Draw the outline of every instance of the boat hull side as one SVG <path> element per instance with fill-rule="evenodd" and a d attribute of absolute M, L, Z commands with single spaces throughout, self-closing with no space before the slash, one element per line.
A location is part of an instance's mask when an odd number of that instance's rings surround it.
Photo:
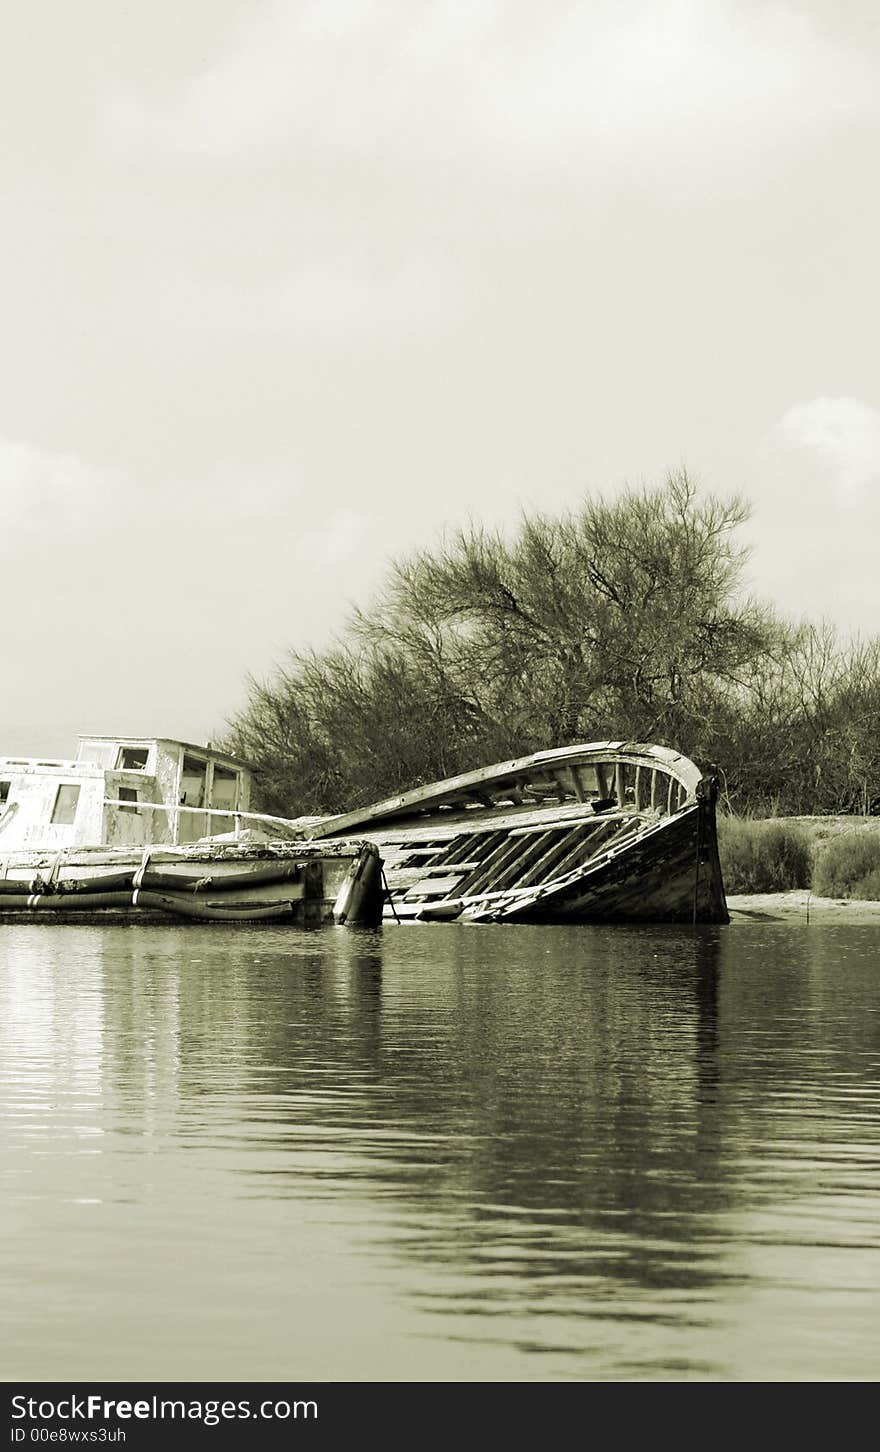
<path fill-rule="evenodd" d="M 373 928 L 381 921 L 383 894 L 381 860 L 375 844 L 358 842 L 269 847 L 255 855 L 229 848 L 151 849 L 137 857 L 109 849 L 80 849 L 72 862 L 67 854 L 30 853 L 0 859 L 0 918 L 46 921 L 168 917 L 182 921 L 257 922 L 274 919 L 304 926 L 333 922 Z"/>
<path fill-rule="evenodd" d="M 718 854 L 714 796 L 709 794 L 626 845 L 557 890 L 550 883 L 542 897 L 518 907 L 512 903 L 498 915 L 506 921 L 537 922 L 600 922 L 629 921 L 725 924 L 729 921 Z"/>

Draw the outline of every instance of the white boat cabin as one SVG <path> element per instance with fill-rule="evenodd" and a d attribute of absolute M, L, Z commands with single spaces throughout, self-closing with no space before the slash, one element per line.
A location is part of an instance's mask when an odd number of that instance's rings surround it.
<path fill-rule="evenodd" d="M 245 762 L 212 748 L 163 738 L 89 736 L 79 736 L 76 758 L 68 760 L 0 756 L 0 854 L 19 848 L 59 849 L 86 846 L 178 845 L 237 830 L 250 805 L 252 775 Z"/>

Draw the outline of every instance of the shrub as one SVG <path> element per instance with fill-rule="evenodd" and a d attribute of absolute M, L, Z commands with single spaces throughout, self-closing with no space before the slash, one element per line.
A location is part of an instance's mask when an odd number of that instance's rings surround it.
<path fill-rule="evenodd" d="M 795 823 L 758 821 L 723 816 L 719 821 L 719 852 L 726 891 L 732 894 L 747 894 L 782 891 L 810 886 L 812 861 L 809 840 L 802 827 Z"/>
<path fill-rule="evenodd" d="M 832 839 L 817 858 L 813 876 L 813 889 L 820 896 L 880 901 L 880 835 L 869 831 L 843 833 Z"/>

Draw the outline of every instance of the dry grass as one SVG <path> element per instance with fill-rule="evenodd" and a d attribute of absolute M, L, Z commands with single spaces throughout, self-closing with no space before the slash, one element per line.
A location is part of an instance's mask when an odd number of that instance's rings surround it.
<path fill-rule="evenodd" d="M 880 901 L 880 817 L 816 816 L 809 817 L 764 819 L 718 817 L 719 848 L 726 890 L 732 895 L 788 892 L 806 888 L 823 898 L 869 902 Z"/>
<path fill-rule="evenodd" d="M 855 899 L 865 901 L 880 901 L 880 834 L 862 830 L 842 834 L 828 840 L 816 856 L 813 878 L 813 888 L 816 893 L 826 897 Z"/>
<path fill-rule="evenodd" d="M 726 891 L 732 894 L 751 894 L 781 892 L 811 886 L 812 870 L 812 853 L 809 832 L 797 821 L 772 820 L 765 821 L 723 816 L 718 822 L 719 852 Z"/>

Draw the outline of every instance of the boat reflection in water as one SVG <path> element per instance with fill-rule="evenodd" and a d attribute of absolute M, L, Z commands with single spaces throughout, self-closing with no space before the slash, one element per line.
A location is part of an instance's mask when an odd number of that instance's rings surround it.
<path fill-rule="evenodd" d="M 876 1271 L 879 995 L 870 929 L 804 931 L 744 924 L 729 928 L 551 927 L 450 932 L 368 931 L 292 935 L 272 928 L 188 929 L 184 958 L 174 928 L 61 928 L 49 935 L 5 926 L 0 1027 L 4 1103 L 12 1129 L 3 1151 L 6 1268 L 13 1290 L 4 1360 L 10 1375 L 178 1375 L 371 1378 L 871 1376 L 875 1346 L 866 1294 Z M 39 1267 L 41 1297 L 33 1296 L 26 1267 Z"/>

